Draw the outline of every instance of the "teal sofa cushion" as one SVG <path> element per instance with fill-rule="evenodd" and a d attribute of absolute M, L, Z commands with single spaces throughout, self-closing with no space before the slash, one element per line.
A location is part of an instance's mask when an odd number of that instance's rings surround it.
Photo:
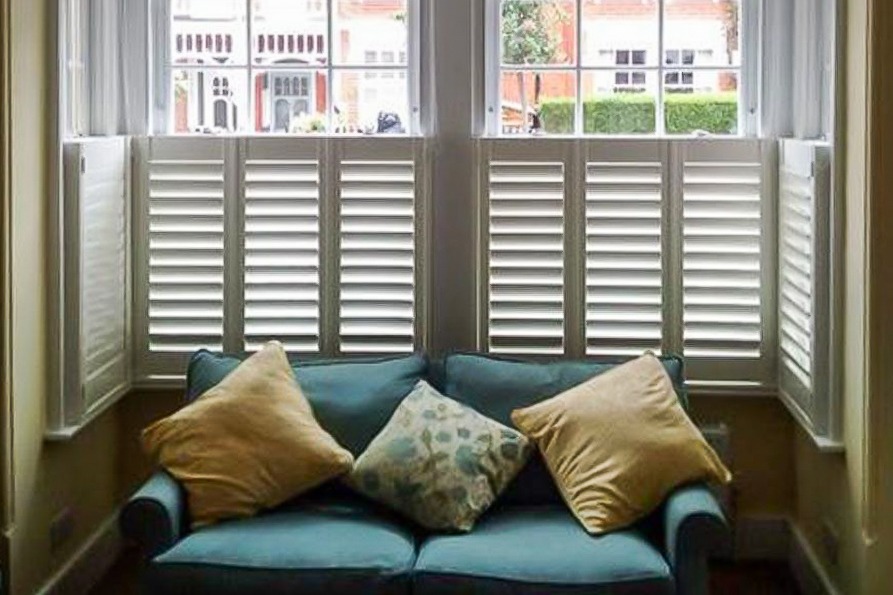
<path fill-rule="evenodd" d="M 557 395 L 621 363 L 598 363 L 587 361 L 564 361 L 553 363 L 538 363 L 475 353 L 456 353 L 446 357 L 435 373 L 435 381 L 442 385 L 445 394 L 510 427 L 514 427 L 510 417 L 515 409 L 524 408 Z M 503 495 L 505 501 L 519 504 L 560 503 L 561 497 L 541 457 L 537 453 Z M 683 406 L 687 408 L 687 399 L 684 390 L 684 370 L 681 358 L 669 356 L 660 358 L 674 384 Z"/>
<path fill-rule="evenodd" d="M 299 383 L 321 425 L 355 456 L 359 455 L 386 424 L 402 400 L 428 372 L 428 362 L 425 356 L 416 355 L 398 357 L 354 360 L 319 360 L 293 361 L 292 365 Z M 198 351 L 192 357 L 187 372 L 187 399 L 192 400 L 217 384 L 239 365 L 243 358 L 216 354 L 206 351 Z"/>
<path fill-rule="evenodd" d="M 345 593 L 362 593 L 366 595 L 409 595 L 412 571 L 416 557 L 416 540 L 401 522 L 360 501 L 320 499 L 300 502 L 254 518 L 223 523 L 206 528 L 187 536 L 167 552 L 155 558 L 147 570 L 148 592 L 169 595 L 240 595 L 244 593 L 322 595 Z"/>
<path fill-rule="evenodd" d="M 466 535 L 430 537 L 420 548 L 413 581 L 413 592 L 428 595 L 592 595 L 608 594 L 669 595 L 674 591 L 672 574 L 662 555 L 644 535 L 634 530 L 627 530 L 600 537 L 589 536 L 567 509 L 561 506 L 518 507 L 505 506 L 485 517 L 472 533 Z"/>

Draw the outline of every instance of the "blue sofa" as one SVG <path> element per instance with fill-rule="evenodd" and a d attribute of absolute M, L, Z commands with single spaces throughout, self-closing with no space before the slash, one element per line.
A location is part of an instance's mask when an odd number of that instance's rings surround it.
<path fill-rule="evenodd" d="M 660 510 L 632 528 L 600 537 L 589 536 L 566 508 L 542 461 L 536 455 L 470 534 L 431 534 L 379 506 L 355 495 L 336 482 L 254 518 L 227 522 L 190 532 L 185 490 L 169 475 L 159 471 L 129 500 L 121 515 L 122 532 L 140 547 L 146 562 L 141 580 L 145 593 L 225 595 L 239 593 L 314 595 L 591 595 L 608 594 L 701 595 L 708 592 L 707 558 L 729 546 L 729 531 L 724 515 L 707 486 L 687 486 L 671 494 Z M 295 373 L 321 424 L 356 456 L 362 452 L 418 380 L 424 377 L 444 393 L 507 425 L 511 411 L 557 394 L 611 367 L 584 361 L 539 364 L 461 353 L 431 364 L 424 355 L 374 360 L 294 363 Z M 187 399 L 195 398 L 220 380 L 240 363 L 238 358 L 198 352 L 189 365 Z M 662 359 L 685 405 L 682 362 L 674 357 Z"/>

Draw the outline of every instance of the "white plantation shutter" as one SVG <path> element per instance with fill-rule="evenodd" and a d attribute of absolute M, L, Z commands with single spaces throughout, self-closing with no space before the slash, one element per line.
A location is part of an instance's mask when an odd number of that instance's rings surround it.
<path fill-rule="evenodd" d="M 145 317 L 137 336 L 139 355 L 137 362 L 143 376 L 181 375 L 189 354 L 200 348 L 222 350 L 224 345 L 225 219 L 227 179 L 225 163 L 225 142 L 217 139 L 152 139 L 139 143 L 143 169 L 143 202 L 137 212 L 138 243 L 143 247 L 137 268 L 138 314 Z"/>
<path fill-rule="evenodd" d="M 61 269 L 58 278 L 59 318 L 53 320 L 52 340 L 57 364 L 47 411 L 47 433 L 50 438 L 69 438 L 89 421 L 113 403 L 129 389 L 131 380 L 130 367 L 130 277 L 129 273 L 130 239 L 129 176 L 130 140 L 122 137 L 103 137 L 65 142 L 63 150 L 63 201 L 56 220 L 59 242 L 53 251 L 60 256 Z"/>
<path fill-rule="evenodd" d="M 244 317 L 244 342 L 246 351 L 258 350 L 266 341 L 274 339 L 281 341 L 288 352 L 315 353 L 320 351 L 320 206 L 322 181 L 320 163 L 321 144 L 312 141 L 294 142 L 277 139 L 245 140 L 242 146 L 244 206 L 244 261 L 243 265 Z"/>
<path fill-rule="evenodd" d="M 637 356 L 647 350 L 658 353 L 662 350 L 663 304 L 663 258 L 662 239 L 664 171 L 663 145 L 658 142 L 593 143 L 588 148 L 585 187 L 586 243 L 586 353 L 593 356 Z"/>
<path fill-rule="evenodd" d="M 683 348 L 692 378 L 699 380 L 765 382 L 767 378 L 766 291 L 772 284 L 765 258 L 767 200 L 763 186 L 763 155 L 759 141 L 694 141 L 683 145 L 682 166 L 682 264 Z"/>
<path fill-rule="evenodd" d="M 396 141 L 381 143 L 340 143 L 338 162 L 338 202 L 340 225 L 339 258 L 339 348 L 342 353 L 410 353 L 417 344 L 417 320 L 418 314 L 417 287 L 420 276 L 417 257 L 419 252 L 418 215 L 423 184 L 420 175 L 420 145 L 416 141 Z"/>
<path fill-rule="evenodd" d="M 544 144 L 542 152 L 532 151 L 542 158 L 534 161 L 518 146 L 493 144 L 487 148 L 493 151 L 486 160 L 482 185 L 485 192 L 483 199 L 486 227 L 483 234 L 487 287 L 487 331 L 485 339 L 490 352 L 506 354 L 559 355 L 565 352 L 565 262 L 565 183 L 566 161 L 560 152 L 548 151 L 552 144 Z"/>
<path fill-rule="evenodd" d="M 796 140 L 782 140 L 780 144 L 779 169 L 779 235 L 778 268 L 779 283 L 778 320 L 779 387 L 786 402 L 814 435 L 832 439 L 837 432 L 832 407 L 831 368 L 834 364 L 829 327 L 831 320 L 830 268 L 831 264 L 831 217 L 830 150 L 826 143 Z"/>

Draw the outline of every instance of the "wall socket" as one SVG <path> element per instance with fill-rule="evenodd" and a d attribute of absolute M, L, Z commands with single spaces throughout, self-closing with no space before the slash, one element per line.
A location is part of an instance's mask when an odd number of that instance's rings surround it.
<path fill-rule="evenodd" d="M 821 529 L 821 541 L 825 556 L 828 562 L 834 566 L 838 566 L 840 551 L 840 538 L 837 530 L 829 519 L 825 518 L 822 522 Z"/>
<path fill-rule="evenodd" d="M 71 538 L 74 532 L 74 515 L 72 509 L 66 506 L 58 512 L 51 522 L 50 529 L 50 549 L 51 553 L 55 553 L 67 543 Z"/>

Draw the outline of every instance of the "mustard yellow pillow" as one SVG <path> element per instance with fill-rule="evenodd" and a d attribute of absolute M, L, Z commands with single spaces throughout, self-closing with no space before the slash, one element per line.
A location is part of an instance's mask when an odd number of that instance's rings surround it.
<path fill-rule="evenodd" d="M 262 350 L 245 361 L 220 383 L 187 407 L 143 430 L 143 444 L 149 454 L 183 484 L 187 492 L 189 509 L 194 528 L 225 519 L 251 516 L 263 509 L 274 507 L 320 484 L 350 471 L 354 459 L 316 421 L 309 404 L 296 381 L 282 345 L 274 342 L 266 345 Z"/>
<path fill-rule="evenodd" d="M 731 482 L 731 475 L 682 409 L 669 378 L 658 359 L 649 354 L 604 373 L 549 400 L 513 412 L 512 419 L 518 429 L 538 446 L 567 504 L 589 534 L 601 534 L 629 526 L 656 509 L 677 486 L 698 481 Z"/>

